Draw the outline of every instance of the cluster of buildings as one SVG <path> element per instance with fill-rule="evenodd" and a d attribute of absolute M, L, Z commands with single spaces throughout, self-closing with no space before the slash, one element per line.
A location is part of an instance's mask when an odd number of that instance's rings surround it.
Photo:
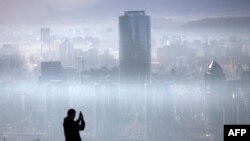
<path fill-rule="evenodd" d="M 151 44 L 151 29 L 150 16 L 146 15 L 144 11 L 125 11 L 124 15 L 119 17 L 119 60 L 106 49 L 100 56 L 97 48 L 91 46 L 86 50 L 75 48 L 71 39 L 65 39 L 55 46 L 56 41 L 52 42 L 49 28 L 41 28 L 41 53 L 40 64 L 36 67 L 40 68 L 38 83 L 18 85 L 14 83 L 0 82 L 2 102 L 1 110 L 9 116 L 14 114 L 9 114 L 8 107 L 13 109 L 21 116 L 0 120 L 0 131 L 6 130 L 11 131 L 9 124 L 19 128 L 14 131 L 22 133 L 21 127 L 27 126 L 28 130 L 25 135 L 43 140 L 59 140 L 64 139 L 62 128 L 62 120 L 68 108 L 72 107 L 83 112 L 87 123 L 86 130 L 83 135 L 86 140 L 163 140 L 167 138 L 171 140 L 221 140 L 223 133 L 223 124 L 249 124 L 250 120 L 250 92 L 249 88 L 250 74 L 250 68 L 245 65 L 249 63 L 250 40 L 241 40 L 234 38 L 227 40 L 197 40 L 190 42 L 181 36 L 167 37 L 163 36 L 160 41 L 160 45 L 156 50 L 156 59 L 152 57 L 153 51 Z M 4 45 L 0 50 L 0 73 L 4 77 L 10 75 L 14 81 L 15 73 L 8 70 L 16 69 L 22 69 L 17 47 L 10 45 Z M 11 138 L 11 134 L 5 131 L 3 133 Z M 231 76 L 229 80 L 226 76 Z"/>

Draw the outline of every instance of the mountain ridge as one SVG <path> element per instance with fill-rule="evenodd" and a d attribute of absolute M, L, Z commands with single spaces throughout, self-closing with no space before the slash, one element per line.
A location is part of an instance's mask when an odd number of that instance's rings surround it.
<path fill-rule="evenodd" d="M 178 31 L 179 30 L 186 32 L 206 32 L 211 33 L 216 32 L 230 34 L 250 34 L 250 17 L 219 17 L 215 18 L 206 18 L 198 20 L 192 21 L 187 22 L 187 23 L 178 27 Z"/>

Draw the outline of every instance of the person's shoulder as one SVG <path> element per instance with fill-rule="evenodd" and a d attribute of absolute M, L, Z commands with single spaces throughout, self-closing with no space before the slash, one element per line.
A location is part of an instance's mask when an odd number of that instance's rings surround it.
<path fill-rule="evenodd" d="M 65 117 L 64 120 L 64 122 L 66 122 L 70 121 L 69 117 Z"/>

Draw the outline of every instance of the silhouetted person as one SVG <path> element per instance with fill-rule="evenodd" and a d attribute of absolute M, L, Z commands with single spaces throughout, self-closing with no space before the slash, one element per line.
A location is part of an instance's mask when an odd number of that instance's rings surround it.
<path fill-rule="evenodd" d="M 65 137 L 66 139 L 66 141 L 81 141 L 81 139 L 79 131 L 84 130 L 85 126 L 85 123 L 84 118 L 81 112 L 80 111 L 79 116 L 77 120 L 75 122 L 74 120 L 76 113 L 77 112 L 73 109 L 69 109 L 67 113 L 67 117 L 64 118 L 64 122 L 63 124 Z"/>

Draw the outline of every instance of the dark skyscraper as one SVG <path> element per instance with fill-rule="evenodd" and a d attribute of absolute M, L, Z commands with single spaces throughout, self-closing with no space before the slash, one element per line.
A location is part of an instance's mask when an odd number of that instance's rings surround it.
<path fill-rule="evenodd" d="M 224 106 L 223 108 L 225 101 L 225 84 L 226 80 L 225 79 L 225 75 L 221 67 L 217 62 L 213 60 L 210 64 L 208 68 L 208 70 L 205 75 L 206 87 L 207 92 L 206 93 L 207 114 L 209 122 L 212 125 L 220 125 L 224 123 L 225 122 L 224 119 L 225 119 L 223 114 L 225 113 Z"/>
<path fill-rule="evenodd" d="M 120 77 L 122 81 L 127 80 L 132 80 L 136 82 L 144 82 L 149 81 L 150 77 L 151 63 L 151 43 L 150 16 L 147 16 L 144 11 L 125 11 L 124 15 L 119 17 L 119 24 L 120 44 L 120 48 L 119 52 L 120 60 Z"/>

